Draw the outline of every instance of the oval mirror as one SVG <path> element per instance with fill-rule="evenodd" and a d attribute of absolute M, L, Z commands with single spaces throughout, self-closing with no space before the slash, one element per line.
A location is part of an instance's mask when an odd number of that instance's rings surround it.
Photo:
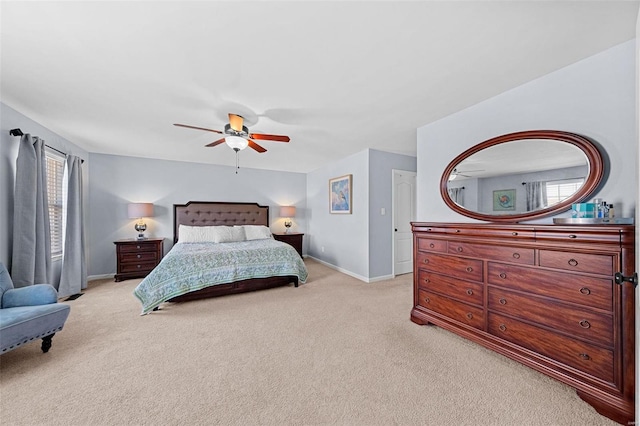
<path fill-rule="evenodd" d="M 583 136 L 561 131 L 540 130 L 512 133 L 492 138 L 469 149 L 458 156 L 449 164 L 442 175 L 440 189 L 444 201 L 454 211 L 471 218 L 495 222 L 516 222 L 547 217 L 570 209 L 572 204 L 585 201 L 601 182 L 604 172 L 602 155 L 594 144 Z"/>

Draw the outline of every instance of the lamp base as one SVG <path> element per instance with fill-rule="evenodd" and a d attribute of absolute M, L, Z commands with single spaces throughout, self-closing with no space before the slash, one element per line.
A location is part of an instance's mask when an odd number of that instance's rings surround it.
<path fill-rule="evenodd" d="M 139 234 L 136 238 L 136 240 L 145 240 L 148 238 L 146 237 L 145 236 L 145 235 L 141 233 L 142 234 Z"/>

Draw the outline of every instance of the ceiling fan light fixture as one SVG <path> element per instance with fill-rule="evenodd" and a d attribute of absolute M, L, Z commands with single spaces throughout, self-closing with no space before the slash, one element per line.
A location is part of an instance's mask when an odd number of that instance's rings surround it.
<path fill-rule="evenodd" d="M 231 135 L 232 136 L 226 136 L 225 139 L 226 144 L 230 147 L 235 150 L 241 150 L 245 149 L 248 145 L 248 140 L 239 136 L 235 136 Z"/>

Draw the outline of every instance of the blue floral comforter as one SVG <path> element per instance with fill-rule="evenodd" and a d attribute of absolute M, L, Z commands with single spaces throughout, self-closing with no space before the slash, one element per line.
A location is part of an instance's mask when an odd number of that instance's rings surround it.
<path fill-rule="evenodd" d="M 207 287 L 246 279 L 279 276 L 297 276 L 300 282 L 304 283 L 308 275 L 305 264 L 292 246 L 272 239 L 257 240 L 227 243 L 177 243 L 153 270 L 134 290 L 134 294 L 142 304 L 142 315 L 146 314 L 162 303 L 172 298 Z"/>

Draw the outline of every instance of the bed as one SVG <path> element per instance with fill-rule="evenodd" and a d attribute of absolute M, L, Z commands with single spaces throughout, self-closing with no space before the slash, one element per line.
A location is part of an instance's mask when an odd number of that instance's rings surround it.
<path fill-rule="evenodd" d="M 143 315 L 155 310 L 164 302 L 178 302 L 265 289 L 292 284 L 296 287 L 307 280 L 307 270 L 300 256 L 293 247 L 270 237 L 269 227 L 269 207 L 253 203 L 193 202 L 174 205 L 174 245 L 152 272 L 148 274 L 134 290 L 134 294 L 141 303 Z M 233 238 L 219 240 L 219 235 L 233 235 Z M 241 230 L 244 237 L 236 238 Z M 184 235 L 180 238 L 181 230 Z"/>

